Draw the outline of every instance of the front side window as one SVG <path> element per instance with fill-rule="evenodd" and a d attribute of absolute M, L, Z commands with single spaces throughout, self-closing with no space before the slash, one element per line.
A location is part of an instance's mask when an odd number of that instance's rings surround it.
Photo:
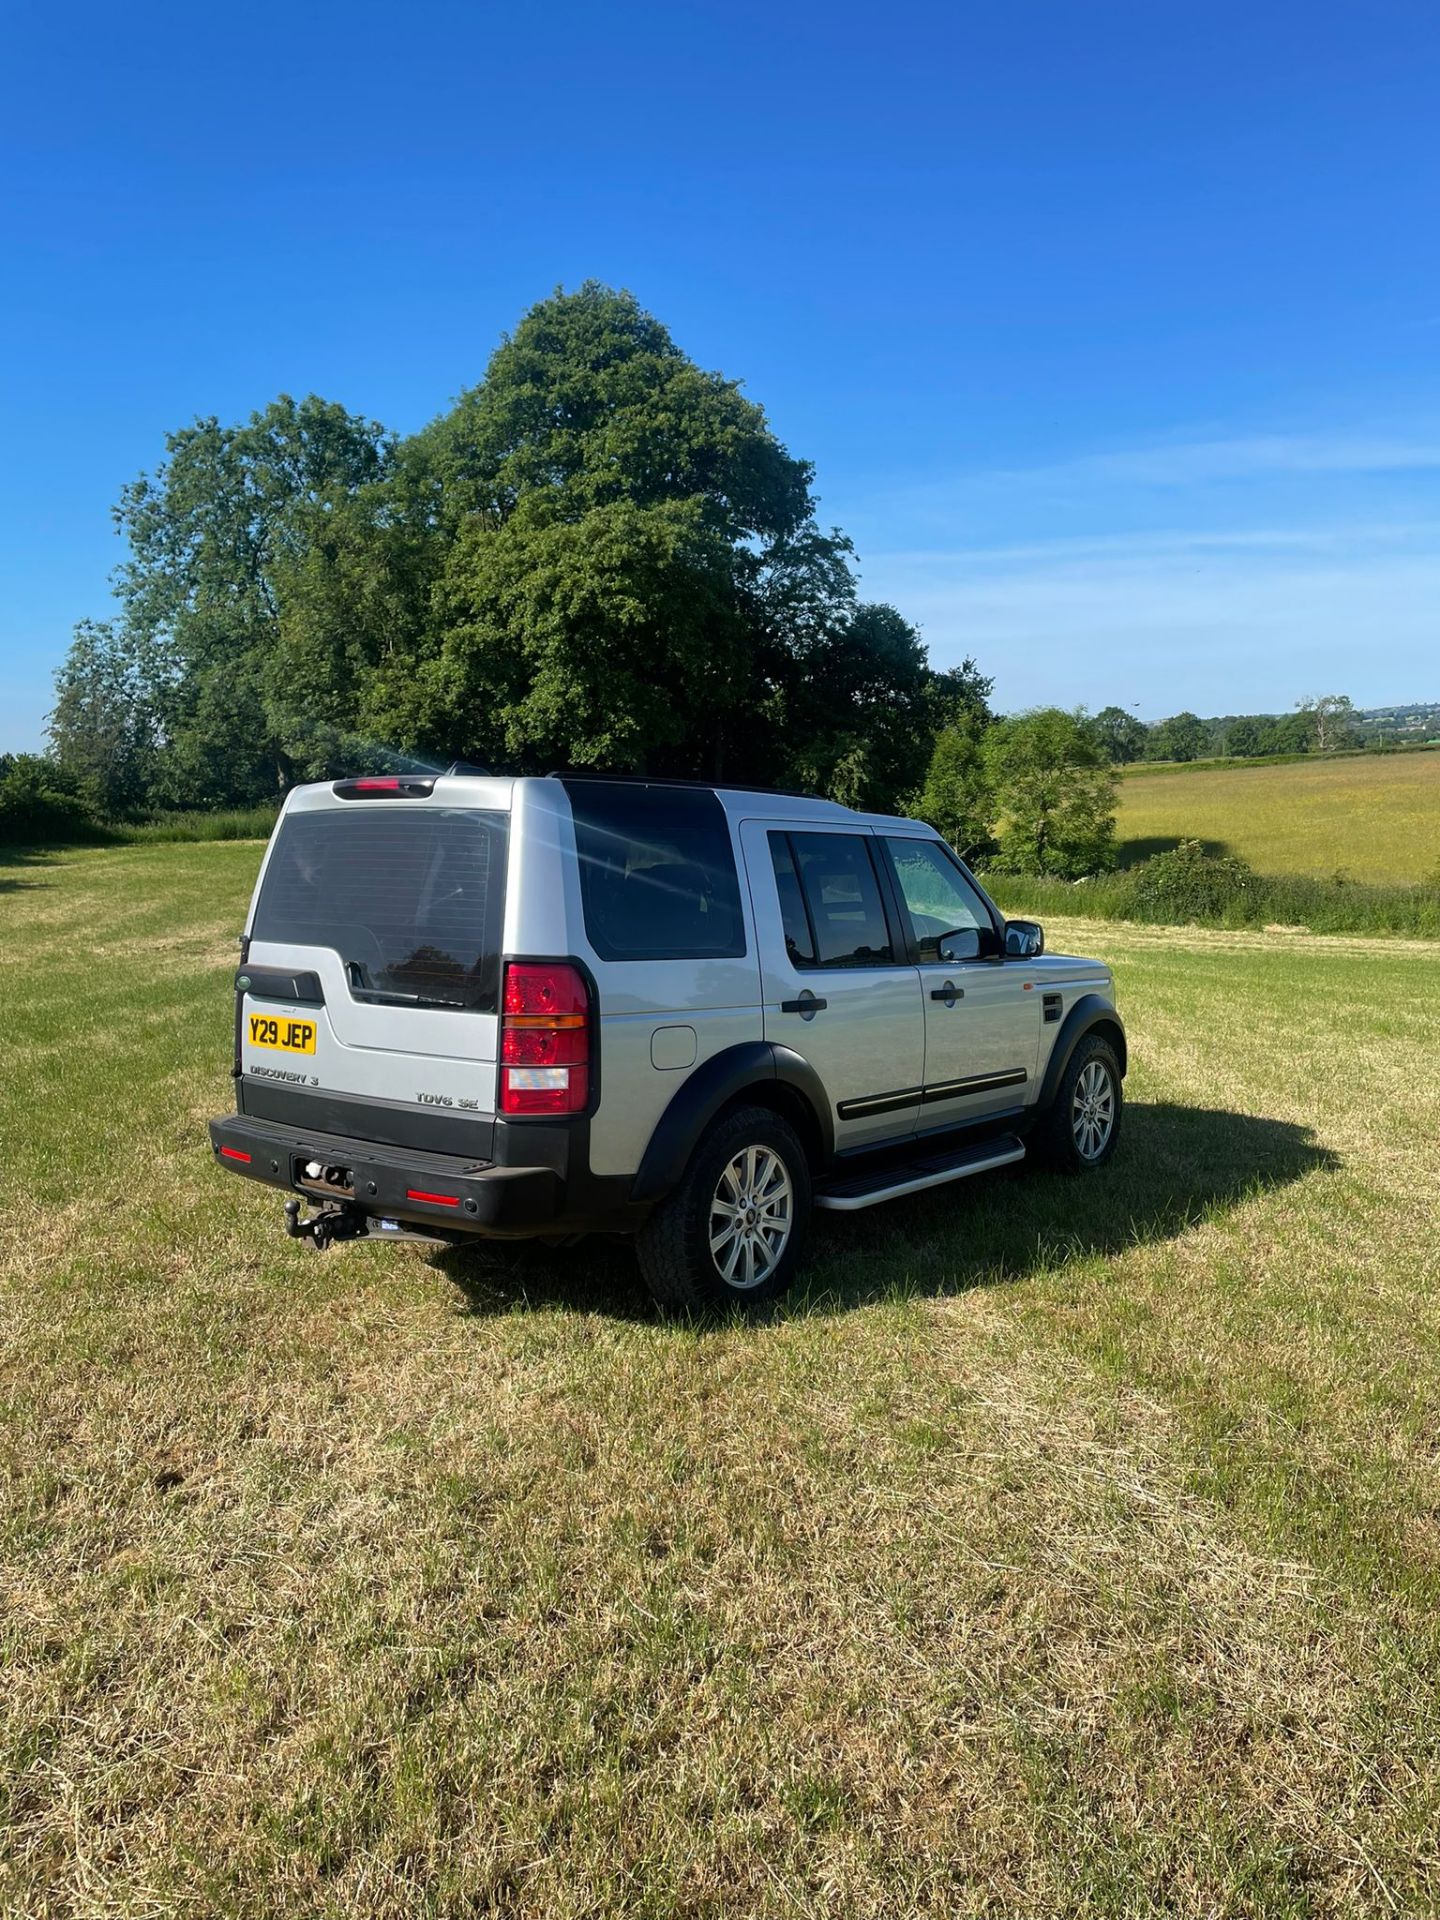
<path fill-rule="evenodd" d="M 253 940 L 333 949 L 340 957 L 355 993 L 407 1003 L 489 1012 L 496 1011 L 505 883 L 508 818 L 503 813 L 425 808 L 398 801 L 381 807 L 303 811 L 285 817 L 268 861 L 251 929 Z"/>
<path fill-rule="evenodd" d="M 808 918 L 808 930 L 813 930 L 813 961 L 794 959 L 797 965 L 814 965 L 821 968 L 862 967 L 893 964 L 895 956 L 868 836 L 824 833 L 794 833 L 787 837 Z"/>
<path fill-rule="evenodd" d="M 994 927 L 987 903 L 943 847 L 931 840 L 889 837 L 886 842 L 922 964 L 940 962 L 943 935 L 959 936 L 947 943 L 947 958 L 976 957 L 996 950 Z"/>
<path fill-rule="evenodd" d="M 575 824 L 582 904 L 587 935 L 596 953 L 606 961 L 738 957 L 747 950 L 737 872 L 728 821 L 714 793 L 675 787 L 576 782 L 566 782 Z"/>

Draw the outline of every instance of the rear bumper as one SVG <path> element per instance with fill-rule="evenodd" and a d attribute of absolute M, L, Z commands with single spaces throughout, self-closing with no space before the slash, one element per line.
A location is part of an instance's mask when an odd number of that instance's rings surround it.
<path fill-rule="evenodd" d="M 632 1229 L 644 1216 L 630 1205 L 630 1180 L 599 1179 L 571 1168 L 565 1175 L 548 1165 L 499 1165 L 470 1156 L 417 1150 L 239 1114 L 210 1120 L 209 1130 L 214 1157 L 222 1169 L 318 1201 L 344 1201 L 370 1216 L 393 1219 L 444 1234 L 519 1238 L 580 1231 Z M 344 1192 L 305 1180 L 302 1169 L 310 1160 L 347 1169 L 354 1183 Z"/>

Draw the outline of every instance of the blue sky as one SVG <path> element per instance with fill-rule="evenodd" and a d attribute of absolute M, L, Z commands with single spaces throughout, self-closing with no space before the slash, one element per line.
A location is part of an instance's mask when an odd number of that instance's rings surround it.
<path fill-rule="evenodd" d="M 822 516 L 856 538 L 866 590 L 919 620 L 937 663 L 976 654 L 1007 708 L 1042 701 L 1134 704 L 1142 714 L 1286 707 L 1308 691 L 1346 690 L 1364 705 L 1440 694 L 1440 13 L 1430 4 L 1156 4 L 750 5 L 343 5 L 9 8 L 0 34 L 2 463 L 0 477 L 0 746 L 35 746 L 72 622 L 108 611 L 108 574 L 121 555 L 108 512 L 123 482 L 161 457 L 163 432 L 202 413 L 237 419 L 280 392 L 317 392 L 410 431 L 479 377 L 496 338 L 538 296 L 592 275 L 634 290 L 699 361 L 743 379 L 792 449 L 815 461 Z"/>

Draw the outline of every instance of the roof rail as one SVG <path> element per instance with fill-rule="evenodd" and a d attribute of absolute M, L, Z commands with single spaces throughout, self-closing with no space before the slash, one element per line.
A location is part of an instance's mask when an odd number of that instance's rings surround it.
<path fill-rule="evenodd" d="M 446 775 L 451 776 L 455 775 L 490 776 L 490 770 L 478 764 L 462 760 L 455 760 L 446 770 Z"/>
<path fill-rule="evenodd" d="M 701 779 L 691 777 L 605 772 L 588 769 L 552 770 L 546 777 L 569 783 L 601 783 L 664 787 L 708 791 L 728 791 L 767 794 L 811 800 L 824 800 L 825 796 L 805 791 L 725 778 Z"/>

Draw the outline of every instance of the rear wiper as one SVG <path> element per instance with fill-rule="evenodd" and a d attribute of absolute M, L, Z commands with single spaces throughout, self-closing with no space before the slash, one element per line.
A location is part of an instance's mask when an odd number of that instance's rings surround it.
<path fill-rule="evenodd" d="M 466 1002 L 447 998 L 379 989 L 370 986 L 365 982 L 363 966 L 359 962 L 351 961 L 346 964 L 352 996 L 379 1003 L 404 1005 L 424 1008 L 466 1010 Z"/>

